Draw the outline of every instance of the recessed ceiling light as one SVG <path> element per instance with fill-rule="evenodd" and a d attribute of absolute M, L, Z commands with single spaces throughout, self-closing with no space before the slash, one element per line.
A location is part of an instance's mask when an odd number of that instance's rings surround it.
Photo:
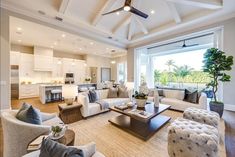
<path fill-rule="evenodd" d="M 152 9 L 150 13 L 152 14 L 155 14 L 155 11 L 153 10 Z"/>
<path fill-rule="evenodd" d="M 84 64 L 85 68 L 87 65 L 85 62 Z"/>
<path fill-rule="evenodd" d="M 83 48 L 79 48 L 80 52 L 82 49 Z"/>
<path fill-rule="evenodd" d="M 109 48 L 106 48 L 106 50 L 109 50 Z"/>
<path fill-rule="evenodd" d="M 91 42 L 90 41 L 90 45 L 93 45 L 95 43 Z"/>
<path fill-rule="evenodd" d="M 119 15 L 120 13 L 121 12 L 116 12 L 116 15 Z"/>
<path fill-rule="evenodd" d="M 67 36 L 64 34 L 60 35 L 64 38 Z"/>
<path fill-rule="evenodd" d="M 57 45 L 57 42 L 54 42 L 54 45 Z"/>
<path fill-rule="evenodd" d="M 17 27 L 17 31 L 21 31 L 23 29 L 21 27 Z"/>
<path fill-rule="evenodd" d="M 18 40 L 18 42 L 23 42 L 20 40 Z"/>
<path fill-rule="evenodd" d="M 113 60 L 112 62 L 111 60 L 111 64 L 115 64 L 117 62 Z"/>

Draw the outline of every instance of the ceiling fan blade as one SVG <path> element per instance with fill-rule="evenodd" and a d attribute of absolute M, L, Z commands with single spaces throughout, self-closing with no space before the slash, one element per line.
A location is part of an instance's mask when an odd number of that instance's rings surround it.
<path fill-rule="evenodd" d="M 116 9 L 112 11 L 102 14 L 102 15 L 106 15 L 114 13 L 119 11 L 123 11 L 123 8 L 125 7 L 121 7 L 121 8 Z"/>
<path fill-rule="evenodd" d="M 131 8 L 130 12 L 139 16 L 143 17 L 144 18 L 148 18 L 148 15 L 135 8 L 131 6 Z"/>

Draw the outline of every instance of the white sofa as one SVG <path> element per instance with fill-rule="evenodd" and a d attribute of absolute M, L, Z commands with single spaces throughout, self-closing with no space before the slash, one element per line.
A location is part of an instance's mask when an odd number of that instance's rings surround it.
<path fill-rule="evenodd" d="M 59 123 L 63 123 L 60 119 L 56 114 L 41 113 L 42 121 L 42 125 L 36 125 L 27 123 L 19 120 L 15 117 L 17 112 L 19 111 L 15 110 L 8 110 L 6 111 L 2 111 L 1 116 L 3 132 L 3 141 L 4 145 L 3 156 L 6 157 L 21 157 L 21 156 L 26 154 L 27 152 L 27 147 L 30 142 L 34 139 L 40 135 L 49 133 L 52 125 L 58 125 Z"/>
<path fill-rule="evenodd" d="M 163 89 L 163 96 L 159 96 L 159 99 L 160 103 L 165 104 L 171 105 L 171 109 L 182 111 L 189 107 L 193 107 L 201 109 L 207 109 L 207 97 L 205 93 L 201 93 L 201 95 L 199 99 L 198 103 L 192 103 L 185 101 L 183 101 L 185 94 L 185 92 L 181 90 L 169 90 Z M 154 97 L 150 96 L 148 98 L 149 101 L 154 101 Z"/>
<path fill-rule="evenodd" d="M 96 146 L 94 142 L 91 142 L 91 143 L 81 146 L 75 146 L 76 148 L 81 149 L 82 149 L 84 153 L 84 157 L 105 157 L 104 155 L 97 151 L 96 150 Z M 36 151 L 35 151 L 25 155 L 22 157 L 39 157 L 40 153 L 40 150 Z"/>
<path fill-rule="evenodd" d="M 83 92 L 78 94 L 78 100 L 77 98 L 78 103 L 82 104 L 81 112 L 83 117 L 87 117 L 98 114 L 104 112 L 108 111 L 110 109 L 107 109 L 101 110 L 100 105 L 96 103 L 89 103 L 89 99 L 87 93 L 85 92 Z M 121 105 L 122 103 L 126 103 L 130 101 L 131 101 L 132 94 L 131 90 L 128 91 L 129 95 L 129 98 L 108 98 L 108 89 L 104 89 L 106 90 L 96 90 L 97 95 L 99 100 L 102 100 L 108 103 L 109 105 L 109 107 L 111 107 L 115 105 Z"/>

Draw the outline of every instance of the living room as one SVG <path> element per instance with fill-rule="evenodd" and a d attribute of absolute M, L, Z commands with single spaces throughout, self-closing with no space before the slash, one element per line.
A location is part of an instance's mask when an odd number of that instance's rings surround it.
<path fill-rule="evenodd" d="M 1 97 L 0 154 L 5 157 L 30 156 L 109 156 L 131 156 L 135 157 L 168 156 L 234 156 L 235 138 L 235 124 L 233 120 L 235 116 L 233 89 L 235 85 L 235 69 L 233 63 L 235 48 L 233 43 L 235 36 L 235 2 L 228 0 L 213 0 L 205 1 L 185 0 L 181 1 L 169 0 L 151 0 L 144 2 L 140 0 L 105 0 L 95 1 L 55 0 L 51 1 L 3 0 L 1 6 Z"/>

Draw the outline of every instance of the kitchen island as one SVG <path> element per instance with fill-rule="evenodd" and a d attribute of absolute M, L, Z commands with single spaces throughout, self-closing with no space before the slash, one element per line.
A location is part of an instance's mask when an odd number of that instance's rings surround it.
<path fill-rule="evenodd" d="M 41 84 L 39 87 L 39 95 L 41 103 L 44 104 L 51 102 L 58 101 L 62 101 L 62 88 L 63 84 Z"/>

